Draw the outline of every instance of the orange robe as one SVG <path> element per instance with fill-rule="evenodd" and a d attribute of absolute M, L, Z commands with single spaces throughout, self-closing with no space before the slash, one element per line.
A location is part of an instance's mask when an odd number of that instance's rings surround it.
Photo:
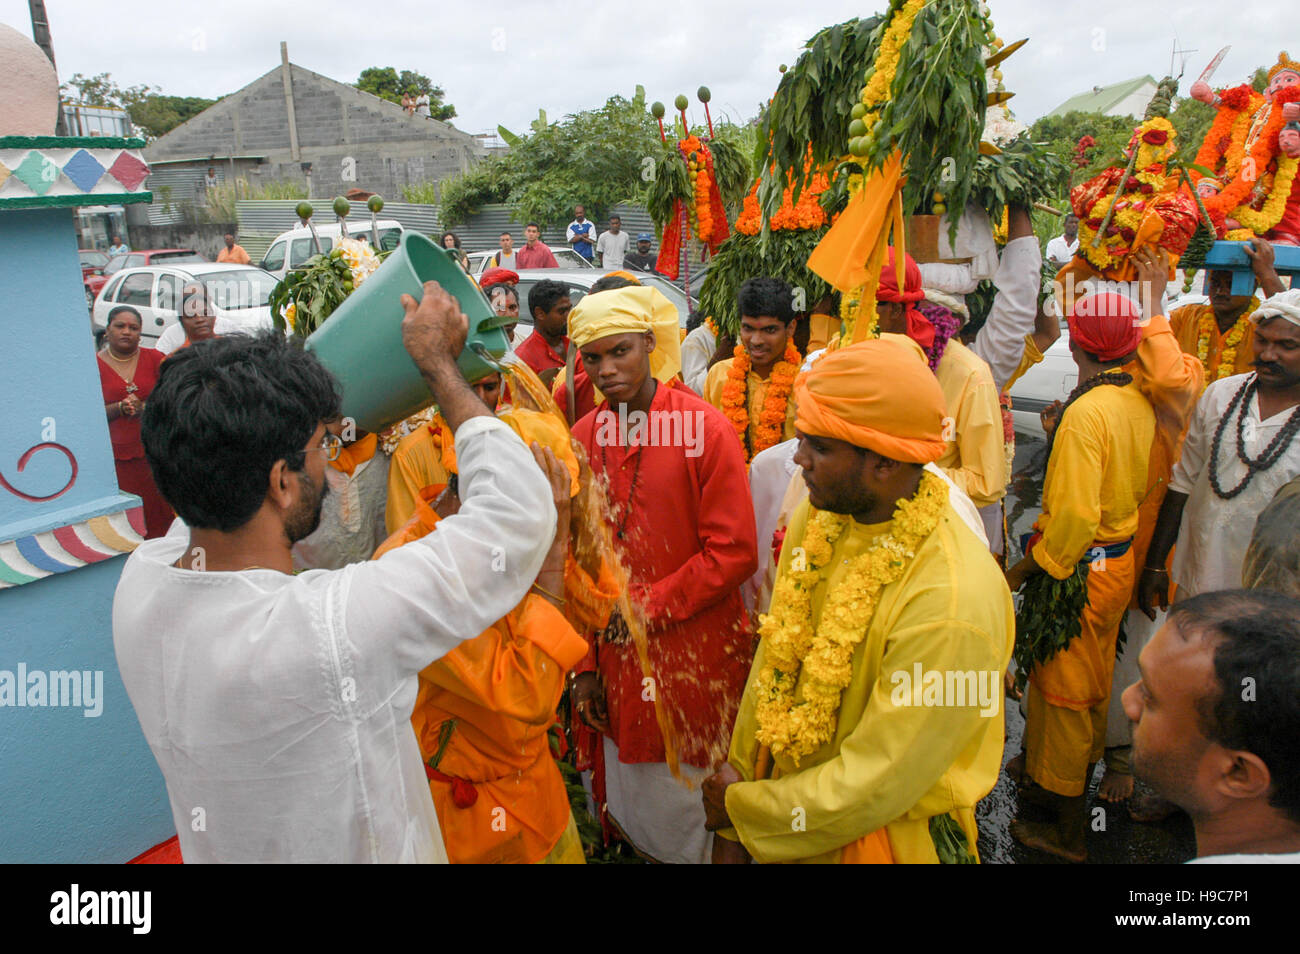
<path fill-rule="evenodd" d="M 570 806 L 563 779 L 550 751 L 548 736 L 569 670 L 587 654 L 587 643 L 562 612 L 532 592 L 504 618 L 421 671 L 412 722 L 427 768 L 439 749 L 448 723 L 454 723 L 435 771 L 430 772 L 430 788 L 451 863 L 536 863 L 547 858 L 570 825 Z M 611 572 L 604 566 L 594 582 L 571 558 L 566 569 L 566 611 L 581 628 L 605 626 L 618 591 Z M 423 489 L 413 517 L 376 552 L 376 556 L 434 530 L 439 519 L 428 504 L 440 488 Z"/>

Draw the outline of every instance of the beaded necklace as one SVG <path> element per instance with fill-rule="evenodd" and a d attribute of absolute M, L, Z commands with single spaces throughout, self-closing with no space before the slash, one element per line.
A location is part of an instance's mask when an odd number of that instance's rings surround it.
<path fill-rule="evenodd" d="M 1251 373 L 1234 395 L 1216 428 L 1211 447 L 1208 478 L 1214 492 L 1220 499 L 1229 500 L 1243 492 L 1257 473 L 1268 470 L 1278 462 L 1300 427 L 1300 406 L 1296 407 L 1274 438 L 1257 458 L 1252 459 L 1245 451 L 1245 424 L 1250 402 L 1258 390 L 1257 375 Z M 1246 475 L 1237 486 L 1227 491 L 1223 489 L 1218 477 L 1217 468 L 1222 439 L 1229 421 L 1236 413 L 1237 458 L 1246 468 Z"/>

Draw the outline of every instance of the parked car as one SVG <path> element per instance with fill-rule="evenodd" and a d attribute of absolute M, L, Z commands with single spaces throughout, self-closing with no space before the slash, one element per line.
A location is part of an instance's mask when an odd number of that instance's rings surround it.
<path fill-rule="evenodd" d="M 179 264 L 184 263 L 199 263 L 209 261 L 206 257 L 192 249 L 155 249 L 129 252 L 110 257 L 99 273 L 83 279 L 89 305 L 93 309 L 96 297 L 104 286 L 113 275 L 126 268 L 142 267 L 167 263 Z"/>
<path fill-rule="evenodd" d="M 551 248 L 552 252 L 558 264 L 561 269 L 593 269 L 593 265 L 571 248 Z M 469 273 L 477 279 L 489 268 L 488 263 L 500 249 L 468 253 Z"/>
<path fill-rule="evenodd" d="M 201 262 L 125 269 L 111 277 L 95 301 L 91 323 L 97 346 L 101 343 L 109 312 L 118 305 L 132 305 L 142 316 L 142 345 L 152 347 L 167 328 L 176 323 L 182 288 L 186 282 L 197 281 L 204 284 L 217 317 L 227 319 L 249 332 L 273 327 L 268 299 L 278 279 L 260 268 L 229 263 L 211 263 Z"/>
<path fill-rule="evenodd" d="M 593 268 L 573 269 L 527 269 L 519 272 L 520 280 L 517 288 L 520 304 L 520 321 L 516 328 L 513 344 L 518 345 L 532 333 L 532 315 L 528 308 L 528 294 L 540 280 L 548 279 L 563 282 L 569 286 L 571 303 L 575 305 L 587 295 L 592 285 L 608 272 Z M 678 310 L 680 328 L 685 329 L 691 308 L 698 304 L 693 299 L 689 301 L 680 289 L 661 275 L 652 272 L 637 275 L 642 284 L 656 288 L 663 293 Z"/>
<path fill-rule="evenodd" d="M 301 268 L 316 252 L 310 229 L 302 226 L 281 233 L 275 238 L 260 262 L 259 267 L 281 280 L 288 270 Z M 379 233 L 380 252 L 396 248 L 404 228 L 398 221 L 381 219 L 376 222 Z M 331 251 L 340 234 L 340 226 L 336 223 L 315 226 L 322 254 Z M 370 240 L 371 224 L 369 219 L 356 218 L 347 220 L 348 236 Z"/>
<path fill-rule="evenodd" d="M 1029 370 L 1011 389 L 1012 413 L 1016 432 L 1042 438 L 1044 434 L 1039 413 L 1055 401 L 1065 401 L 1078 382 L 1078 369 L 1070 353 L 1069 332 L 1066 323 L 1061 321 L 1062 335 L 1044 354 L 1044 360 Z M 1192 293 L 1180 296 L 1165 304 L 1165 312 L 1172 313 L 1183 306 L 1206 303 L 1208 299 L 1205 295 Z"/>

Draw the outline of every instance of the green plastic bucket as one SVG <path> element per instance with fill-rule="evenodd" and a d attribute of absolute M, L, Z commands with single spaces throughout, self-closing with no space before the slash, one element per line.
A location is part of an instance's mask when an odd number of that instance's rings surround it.
<path fill-rule="evenodd" d="M 466 347 L 458 359 L 458 367 L 471 383 L 498 369 L 493 365 L 508 349 L 503 327 L 510 319 L 497 316 L 481 291 L 448 252 L 420 233 L 405 231 L 397 248 L 306 341 L 306 345 L 337 378 L 343 392 L 343 412 L 365 430 L 379 431 L 428 405 L 434 398 L 402 343 L 403 293 L 421 299 L 424 281 L 436 281 L 456 299 L 470 322 Z"/>

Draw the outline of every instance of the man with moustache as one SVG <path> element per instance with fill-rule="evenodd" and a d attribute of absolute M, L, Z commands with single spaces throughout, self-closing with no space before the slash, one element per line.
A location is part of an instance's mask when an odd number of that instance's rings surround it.
<path fill-rule="evenodd" d="M 419 303 L 404 295 L 403 342 L 456 436 L 462 508 L 434 533 L 369 562 L 294 574 L 292 547 L 319 523 L 327 462 L 338 457 L 340 441 L 325 425 L 340 415 L 338 384 L 314 356 L 275 333 L 221 338 L 180 352 L 166 363 L 143 416 L 142 443 L 160 490 L 181 517 L 169 535 L 137 547 L 123 568 L 114 603 L 114 643 L 122 679 L 164 778 L 186 862 L 446 862 L 446 855 L 410 721 L 420 670 L 508 613 L 533 585 L 556 529 L 556 510 L 540 459 L 475 396 L 455 365 L 469 326 L 457 302 L 431 281 Z"/>

